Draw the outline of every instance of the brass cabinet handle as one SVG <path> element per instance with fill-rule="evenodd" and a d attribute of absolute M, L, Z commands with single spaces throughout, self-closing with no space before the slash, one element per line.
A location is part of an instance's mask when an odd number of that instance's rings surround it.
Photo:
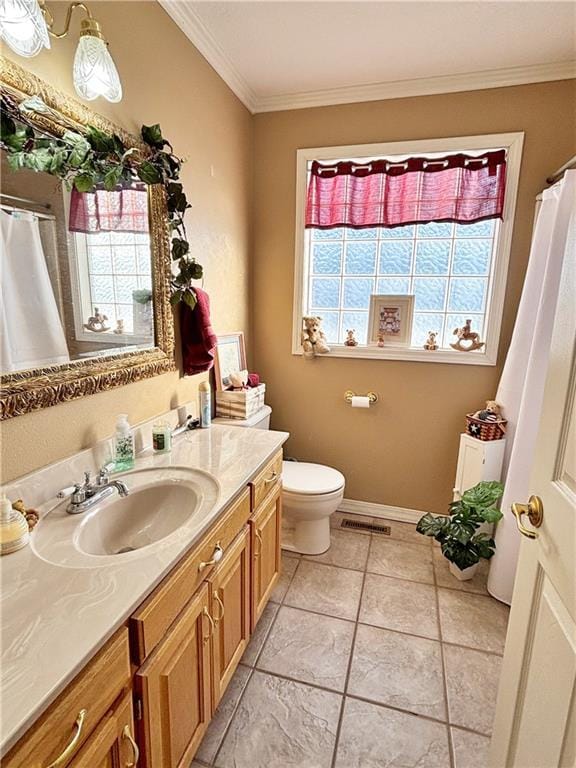
<path fill-rule="evenodd" d="M 125 725 L 122 732 L 122 737 L 128 740 L 133 751 L 133 761 L 125 764 L 125 768 L 135 768 L 139 760 L 140 753 L 139 752 L 139 748 L 130 730 L 129 725 Z"/>
<path fill-rule="evenodd" d="M 77 717 L 74 726 L 76 731 L 73 737 L 58 758 L 47 766 L 47 768 L 57 768 L 65 763 L 72 754 L 79 743 L 84 723 L 87 713 L 87 709 L 81 709 Z"/>
<path fill-rule="evenodd" d="M 225 608 L 223 603 L 219 596 L 217 590 L 213 595 L 214 599 L 219 607 L 219 613 L 218 617 L 214 617 L 214 622 L 216 626 L 223 619 L 225 614 Z"/>
<path fill-rule="evenodd" d="M 263 543 L 261 534 L 257 527 L 254 531 L 256 540 L 259 544 L 258 550 L 256 552 L 256 547 L 254 548 L 255 550 L 253 556 L 255 559 L 259 558 L 262 550 L 262 547 Z"/>
<path fill-rule="evenodd" d="M 215 546 L 212 558 L 209 560 L 200 562 L 198 566 L 198 571 L 200 572 L 206 568 L 216 564 L 223 558 L 224 551 L 219 541 Z"/>
<path fill-rule="evenodd" d="M 529 500 L 528 504 L 513 503 L 511 509 L 516 519 L 518 529 L 522 535 L 532 540 L 538 538 L 538 534 L 534 531 L 529 529 L 524 526 L 521 519 L 523 515 L 527 515 L 530 522 L 534 528 L 539 528 L 542 524 L 544 511 L 542 501 L 539 496 L 532 495 Z"/>
<path fill-rule="evenodd" d="M 208 635 L 203 637 L 203 643 L 206 644 L 210 640 L 214 633 L 215 629 L 215 623 L 213 618 L 209 612 L 207 607 L 204 607 L 203 611 L 203 615 L 207 617 L 209 622 L 210 629 Z"/>
<path fill-rule="evenodd" d="M 273 471 L 270 477 L 265 479 L 264 481 L 265 485 L 268 485 L 275 482 L 278 477 L 278 473 L 275 471 Z"/>

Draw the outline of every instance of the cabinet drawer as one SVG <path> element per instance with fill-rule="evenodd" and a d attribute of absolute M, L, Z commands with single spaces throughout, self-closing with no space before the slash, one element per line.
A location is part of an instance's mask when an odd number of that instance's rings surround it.
<path fill-rule="evenodd" d="M 68 756 L 58 767 L 68 765 L 77 754 L 87 738 L 112 706 L 123 690 L 130 683 L 131 675 L 127 628 L 122 628 L 82 671 L 8 755 L 2 762 L 2 768 L 45 768 L 57 759 L 75 739 L 75 744 Z M 84 709 L 85 714 L 82 719 L 80 714 Z"/>
<path fill-rule="evenodd" d="M 134 739 L 134 723 L 132 709 L 132 695 L 130 690 L 123 698 L 121 702 L 102 719 L 71 764 L 68 768 L 103 768 L 125 766 L 136 766 L 139 750 Z"/>
<path fill-rule="evenodd" d="M 283 455 L 280 450 L 268 463 L 264 468 L 251 483 L 252 501 L 252 510 L 256 510 L 259 506 L 281 479 Z"/>
<path fill-rule="evenodd" d="M 202 537 L 202 541 L 166 579 L 157 588 L 130 619 L 134 662 L 140 665 L 157 645 L 178 615 L 190 600 L 201 582 L 212 571 L 211 563 L 217 544 L 225 551 L 248 521 L 250 514 L 250 490 L 246 488 L 209 532 Z"/>

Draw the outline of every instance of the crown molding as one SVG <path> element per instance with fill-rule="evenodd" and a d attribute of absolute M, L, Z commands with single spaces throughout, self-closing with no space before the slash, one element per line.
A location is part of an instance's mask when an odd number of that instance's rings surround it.
<path fill-rule="evenodd" d="M 394 81 L 265 97 L 257 98 L 254 112 L 268 112 L 372 101 L 478 90 L 576 78 L 576 61 L 481 71 L 454 75 Z"/>
<path fill-rule="evenodd" d="M 237 69 L 224 50 L 195 11 L 192 4 L 176 0 L 159 0 L 160 4 L 198 50 L 252 114 L 259 113 L 343 104 L 478 90 L 576 78 L 576 61 L 540 64 L 451 75 L 383 82 L 269 96 L 258 96 Z"/>
<path fill-rule="evenodd" d="M 236 68 L 221 46 L 196 13 L 192 6 L 188 3 L 177 0 L 159 0 L 159 3 L 213 68 L 251 113 L 257 112 L 257 96 Z"/>

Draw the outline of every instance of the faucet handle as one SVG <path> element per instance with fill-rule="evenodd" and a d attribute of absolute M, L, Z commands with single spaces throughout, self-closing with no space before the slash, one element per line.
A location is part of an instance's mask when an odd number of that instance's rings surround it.
<path fill-rule="evenodd" d="M 103 465 L 100 469 L 97 476 L 96 481 L 96 486 L 103 486 L 109 484 L 109 473 L 115 468 L 115 464 L 112 460 Z"/>
<path fill-rule="evenodd" d="M 86 487 L 78 483 L 74 485 L 74 489 L 71 495 L 71 500 L 72 504 L 78 504 L 86 500 Z M 88 476 L 87 484 L 89 484 L 89 472 L 84 474 Z"/>
<path fill-rule="evenodd" d="M 56 494 L 57 499 L 62 499 L 66 498 L 70 496 L 80 487 L 78 483 L 73 485 L 62 489 Z"/>

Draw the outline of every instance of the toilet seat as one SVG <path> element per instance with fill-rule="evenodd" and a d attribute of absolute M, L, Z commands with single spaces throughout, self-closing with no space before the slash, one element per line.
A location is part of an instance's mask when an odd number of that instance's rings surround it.
<path fill-rule="evenodd" d="M 333 494 L 343 490 L 345 483 L 345 478 L 339 471 L 329 467 L 313 463 L 284 461 L 282 473 L 283 492 L 289 495 L 302 496 L 315 496 Z"/>

